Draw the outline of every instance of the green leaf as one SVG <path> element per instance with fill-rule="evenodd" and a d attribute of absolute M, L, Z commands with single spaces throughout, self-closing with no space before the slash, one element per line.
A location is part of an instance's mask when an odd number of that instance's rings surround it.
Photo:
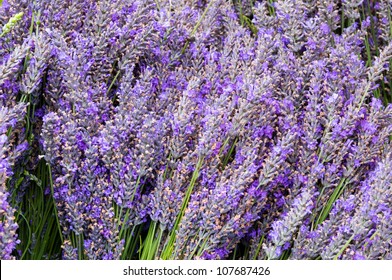
<path fill-rule="evenodd" d="M 18 188 L 23 181 L 24 179 L 24 177 L 22 177 L 18 178 L 18 180 L 16 182 L 16 188 Z"/>
<path fill-rule="evenodd" d="M 12 17 L 10 19 L 3 27 L 2 29 L 2 33 L 0 35 L 1 38 L 3 36 L 10 32 L 15 25 L 21 20 L 23 16 L 23 12 L 19 12 L 21 13 L 16 14 Z"/>
<path fill-rule="evenodd" d="M 29 178 L 29 179 L 33 181 L 40 187 L 42 187 L 42 181 L 34 175 L 29 173 L 27 170 L 26 171 L 25 169 L 23 174 Z"/>

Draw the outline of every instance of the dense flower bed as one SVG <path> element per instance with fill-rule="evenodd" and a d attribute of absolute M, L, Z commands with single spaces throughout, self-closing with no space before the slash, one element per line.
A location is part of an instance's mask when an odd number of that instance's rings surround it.
<path fill-rule="evenodd" d="M 392 105 L 391 83 L 392 33 L 392 0 L 279 0 L 275 1 L 173 0 L 138 1 L 122 0 L 4 0 L 0 12 L 0 146 L 0 253 L 1 259 L 355 259 L 392 259 Z"/>

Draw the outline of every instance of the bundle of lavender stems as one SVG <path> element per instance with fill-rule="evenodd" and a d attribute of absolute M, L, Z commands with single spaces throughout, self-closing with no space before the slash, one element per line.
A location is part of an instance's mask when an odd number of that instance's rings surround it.
<path fill-rule="evenodd" d="M 0 259 L 142 259 L 227 259 L 392 259 L 392 105 L 392 29 L 392 0 L 139 0 L 3 0 L 0 12 Z"/>

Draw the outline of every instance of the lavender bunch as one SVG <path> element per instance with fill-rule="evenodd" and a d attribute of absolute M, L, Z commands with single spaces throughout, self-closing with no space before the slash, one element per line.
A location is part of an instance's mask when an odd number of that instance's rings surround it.
<path fill-rule="evenodd" d="M 122 1 L 117 0 L 85 1 L 8 0 L 0 9 L 0 94 L 3 115 L 1 195 L 1 245 L 6 258 L 125 259 L 390 259 L 390 180 L 389 175 L 392 116 L 390 97 L 392 55 L 390 1 L 326 1 L 322 0 L 230 1 L 190 1 L 186 0 Z M 31 209 L 43 209 L 41 214 Z"/>

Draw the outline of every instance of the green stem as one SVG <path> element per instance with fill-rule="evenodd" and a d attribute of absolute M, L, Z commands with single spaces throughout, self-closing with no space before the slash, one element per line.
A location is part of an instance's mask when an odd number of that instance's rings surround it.
<path fill-rule="evenodd" d="M 195 34 L 202 21 L 206 15 L 208 10 L 209 10 L 212 5 L 212 4 L 214 1 L 215 0 L 211 0 L 206 8 L 203 13 L 201 17 L 198 21 L 195 26 L 191 32 L 190 37 L 193 37 Z M 185 51 L 189 45 L 189 41 L 187 41 L 181 51 L 182 54 L 186 53 L 185 52 Z"/>
<path fill-rule="evenodd" d="M 77 235 L 77 239 L 78 245 L 77 244 L 78 250 L 78 254 L 79 260 L 83 260 L 84 258 L 83 254 L 84 248 L 83 235 L 82 233 Z"/>
<path fill-rule="evenodd" d="M 22 217 L 24 220 L 28 229 L 28 240 L 22 255 L 21 259 L 23 260 L 28 250 L 30 245 L 31 245 L 31 229 L 29 225 L 29 223 L 25 216 L 21 213 L 18 211 L 17 215 Z"/>
<path fill-rule="evenodd" d="M 316 222 L 315 227 L 320 224 L 326 219 L 330 212 L 334 203 L 337 199 L 342 193 L 347 185 L 347 178 L 343 178 L 335 189 L 328 201 L 324 206 L 322 209 L 320 214 Z"/>
<path fill-rule="evenodd" d="M 51 191 L 51 195 L 53 199 L 54 209 L 54 213 L 56 217 L 56 221 L 59 234 L 60 236 L 61 242 L 62 244 L 64 240 L 63 237 L 60 224 L 57 209 L 57 205 L 54 196 L 54 191 L 53 180 L 52 175 L 51 166 L 48 162 L 47 164 L 48 168 L 48 173 L 50 184 Z"/>
<path fill-rule="evenodd" d="M 223 168 L 225 168 L 228 163 L 229 160 L 231 156 L 232 155 L 238 141 L 238 137 L 237 139 L 236 137 L 233 143 L 230 148 L 230 149 L 226 155 L 223 161 Z"/>
<path fill-rule="evenodd" d="M 199 171 L 202 165 L 204 159 L 203 158 L 199 158 L 194 171 L 189 185 L 187 190 L 182 204 L 181 209 L 175 221 L 175 223 L 168 237 L 168 239 L 164 248 L 161 255 L 161 258 L 165 260 L 169 259 L 172 253 L 174 248 L 174 244 L 176 236 L 176 232 L 184 214 L 194 187 L 195 183 L 199 176 Z"/>
<path fill-rule="evenodd" d="M 155 252 L 154 257 L 153 255 L 154 259 L 157 259 L 158 257 L 158 252 L 159 246 L 161 243 L 161 242 L 163 235 L 164 230 L 160 227 L 159 226 L 158 239 L 156 241 Z"/>
<path fill-rule="evenodd" d="M 150 255 L 151 255 L 153 250 L 152 246 L 156 228 L 157 224 L 157 222 L 153 221 L 151 221 L 149 228 L 149 230 L 146 238 L 143 244 L 142 251 L 141 260 L 146 260 L 150 259 Z"/>
<path fill-rule="evenodd" d="M 117 79 L 121 71 L 122 70 L 118 70 L 109 87 L 107 91 L 107 93 L 109 93 Z"/>
<path fill-rule="evenodd" d="M 265 235 L 262 235 L 257 248 L 255 254 L 253 258 L 255 260 L 257 260 L 257 258 L 261 249 L 263 241 L 264 241 Z"/>
<path fill-rule="evenodd" d="M 334 257 L 334 260 L 337 260 L 348 246 L 349 246 L 350 243 L 353 239 L 355 235 L 356 234 L 353 234 L 341 249 L 338 254 Z"/>

